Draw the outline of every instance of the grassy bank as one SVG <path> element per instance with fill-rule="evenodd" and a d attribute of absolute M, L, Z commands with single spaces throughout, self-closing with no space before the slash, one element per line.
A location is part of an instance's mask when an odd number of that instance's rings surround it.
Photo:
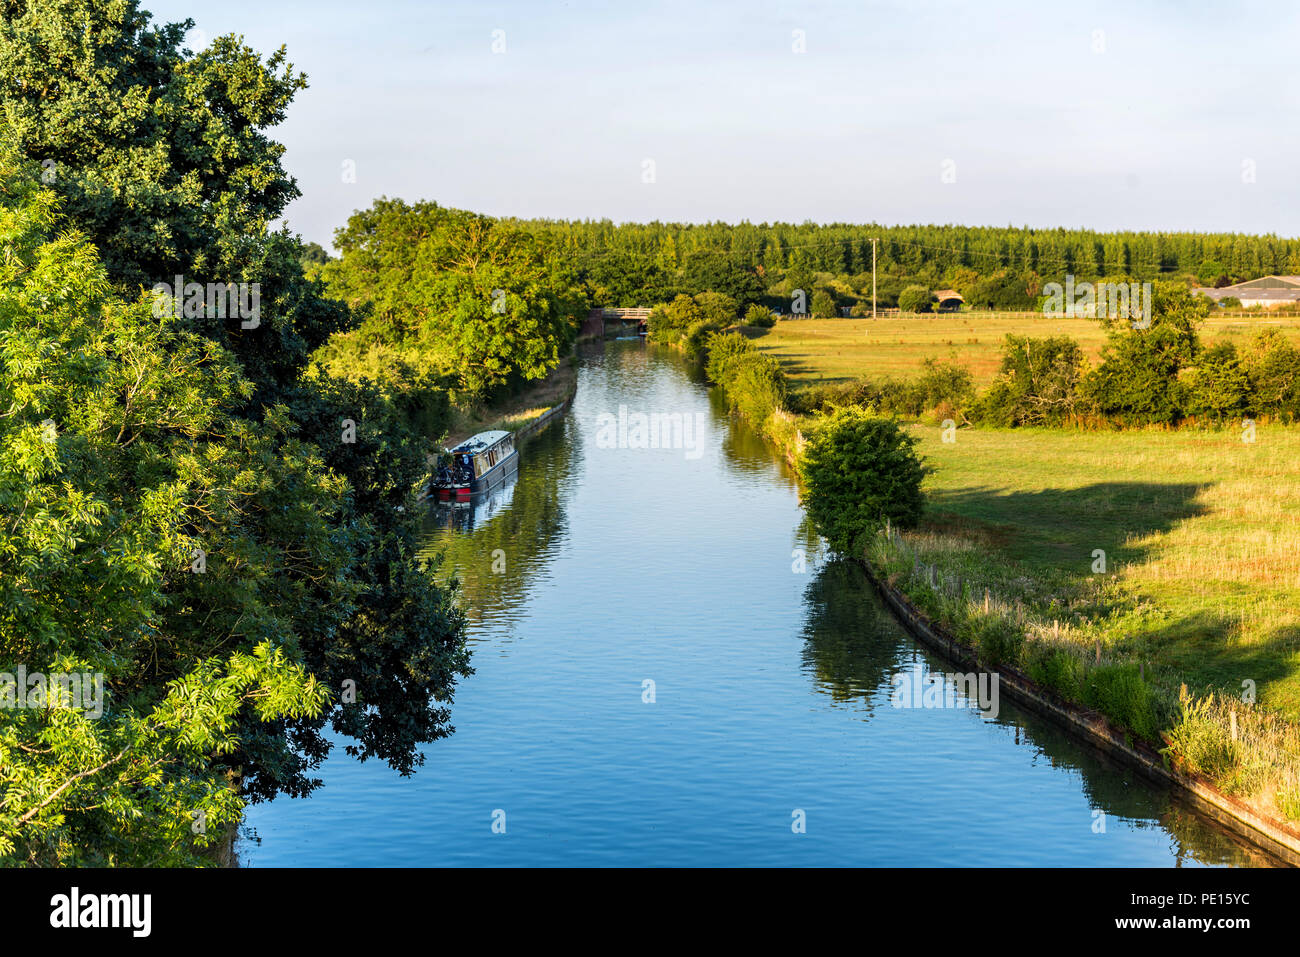
<path fill-rule="evenodd" d="M 468 409 L 454 408 L 446 446 L 451 447 L 479 432 L 491 430 L 514 431 L 532 422 L 552 407 L 572 396 L 576 388 L 577 371 L 575 362 L 571 359 L 563 362 L 544 379 L 530 384 L 515 395 L 481 407 Z"/>
<path fill-rule="evenodd" d="M 1104 328 L 1095 320 L 1046 318 L 1038 314 L 981 312 L 948 314 L 910 315 L 876 319 L 828 319 L 782 320 L 754 342 L 760 349 L 778 358 L 794 386 L 845 381 L 861 376 L 902 378 L 916 373 L 925 357 L 955 358 L 970 369 L 978 386 L 986 386 L 996 374 L 1006 334 L 1037 336 L 1067 335 L 1077 340 L 1090 360 L 1096 359 L 1105 340 Z M 1284 317 L 1215 315 L 1202 328 L 1205 341 L 1232 341 L 1241 346 L 1258 329 L 1278 328 L 1300 344 L 1300 317 Z"/>
<path fill-rule="evenodd" d="M 1300 472 L 1294 465 L 1300 427 L 1260 428 L 1255 443 L 1243 443 L 1238 431 L 1154 430 L 1096 433 L 1043 430 L 959 430 L 953 443 L 944 443 L 938 429 L 913 425 L 922 452 L 935 470 L 925 481 L 930 508 L 920 529 L 902 538 L 908 555 L 876 554 L 875 561 L 909 583 L 908 594 L 932 604 L 926 583 L 912 574 L 912 559 L 935 567 L 939 579 L 958 577 L 967 583 L 965 601 L 982 607 L 984 589 L 1039 648 L 1060 648 L 1075 665 L 1055 671 L 1070 687 L 1054 689 L 1091 705 L 1082 670 L 1094 666 L 1097 652 L 1126 676 L 1127 695 L 1149 698 L 1150 717 L 1138 717 L 1131 698 L 1116 716 L 1127 728 L 1171 730 L 1176 755 L 1228 791 L 1277 816 L 1300 817 L 1300 536 Z M 980 631 L 951 597 L 939 613 L 974 635 Z M 1199 707 L 1179 698 L 1182 684 Z"/>
<path fill-rule="evenodd" d="M 929 507 L 923 533 L 967 545 L 986 575 L 1000 567 L 999 586 L 1026 600 L 1057 600 L 1061 616 L 1086 621 L 1106 645 L 1128 642 L 1185 675 L 1188 682 L 1240 695 L 1243 681 L 1254 680 L 1261 704 L 1300 719 L 1300 473 L 1295 464 L 1300 427 L 1261 427 L 1254 443 L 1243 443 L 1239 431 L 1135 431 L 1099 433 L 1044 430 L 959 430 L 953 443 L 943 443 L 939 429 L 913 425 L 922 453 L 935 470 L 926 480 Z"/>

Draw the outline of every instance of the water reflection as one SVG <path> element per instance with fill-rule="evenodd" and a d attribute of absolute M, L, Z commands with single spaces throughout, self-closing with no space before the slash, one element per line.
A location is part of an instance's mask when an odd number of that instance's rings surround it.
<path fill-rule="evenodd" d="M 1136 771 L 1087 744 L 1058 725 L 1000 696 L 996 715 L 981 713 L 973 701 L 959 701 L 958 708 L 999 730 L 1004 741 L 1033 753 L 1032 764 L 1040 763 L 1075 776 L 1092 809 L 1105 815 L 1108 826 L 1167 832 L 1176 867 L 1185 864 L 1275 866 L 1277 861 L 1193 810 L 1169 790 L 1155 786 Z M 805 592 L 804 664 L 813 676 L 815 687 L 838 703 L 850 703 L 869 721 L 880 708 L 890 708 L 896 674 L 922 669 L 927 675 L 950 674 L 956 666 L 915 643 L 880 601 L 860 568 L 849 561 L 831 560 L 819 566 Z M 1023 802 L 1021 795 L 1008 794 L 1008 801 Z"/>
<path fill-rule="evenodd" d="M 426 528 L 433 527 L 465 533 L 486 524 L 494 517 L 510 507 L 518 475 L 516 470 L 504 482 L 485 493 L 476 494 L 467 502 L 438 502 L 433 505 Z"/>
<path fill-rule="evenodd" d="M 531 582 L 544 568 L 567 529 L 564 489 L 572 482 L 575 464 L 581 460 L 581 441 L 570 421 L 562 418 L 522 443 L 520 468 L 514 478 L 492 492 L 463 505 L 436 504 L 427 515 L 424 554 L 442 553 L 438 577 L 458 580 L 464 608 L 474 621 L 513 620 L 525 612 L 525 597 Z"/>

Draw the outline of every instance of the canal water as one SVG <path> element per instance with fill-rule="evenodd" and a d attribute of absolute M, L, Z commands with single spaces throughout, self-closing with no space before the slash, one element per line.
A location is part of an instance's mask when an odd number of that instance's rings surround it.
<path fill-rule="evenodd" d="M 995 716 L 960 696 L 945 695 L 947 707 L 895 707 L 895 676 L 955 670 L 914 643 L 883 608 L 856 567 L 827 557 L 802 516 L 792 475 L 759 438 L 726 415 L 715 394 L 671 351 L 620 340 L 583 354 L 571 413 L 524 445 L 518 480 L 477 509 L 431 511 L 426 549 L 443 556 L 440 574 L 458 576 L 470 626 L 475 674 L 461 683 L 453 705 L 455 734 L 429 747 L 426 766 L 405 779 L 378 762 L 359 764 L 338 751 L 323 767 L 324 786 L 310 798 L 250 807 L 238 850 L 244 866 L 505 865 L 1079 865 L 1232 865 L 1263 862 L 1210 822 L 1046 721 L 1000 699 Z M 651 415 L 680 415 L 683 427 L 646 449 L 638 426 Z"/>

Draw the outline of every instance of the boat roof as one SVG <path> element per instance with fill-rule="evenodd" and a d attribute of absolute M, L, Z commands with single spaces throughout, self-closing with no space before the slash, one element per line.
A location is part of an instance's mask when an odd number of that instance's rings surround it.
<path fill-rule="evenodd" d="M 511 433 L 504 430 L 490 430 L 473 435 L 449 451 L 453 452 L 474 453 L 491 447 L 510 435 Z"/>

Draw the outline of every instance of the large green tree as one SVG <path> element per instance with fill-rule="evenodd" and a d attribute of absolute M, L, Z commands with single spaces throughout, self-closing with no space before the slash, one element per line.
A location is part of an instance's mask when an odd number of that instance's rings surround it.
<path fill-rule="evenodd" d="M 451 376 L 464 398 L 476 402 L 511 380 L 532 380 L 544 377 L 559 364 L 576 335 L 583 304 L 567 295 L 564 279 L 557 279 L 557 266 L 537 237 L 503 221 L 426 202 L 409 205 L 400 200 L 379 199 L 370 209 L 355 213 L 334 238 L 342 256 L 321 270 L 332 291 L 367 316 L 361 344 L 384 343 Z"/>
<path fill-rule="evenodd" d="M 348 308 L 302 272 L 303 246 L 295 236 L 269 227 L 299 191 L 279 162 L 283 148 L 268 135 L 306 80 L 288 65 L 283 49 L 265 60 L 235 37 L 221 37 L 196 54 L 180 46 L 189 23 L 154 25 L 136 2 L 2 0 L 0 27 L 0 137 L 38 170 L 44 187 L 59 197 L 57 227 L 80 231 L 101 252 L 105 282 L 126 302 L 158 282 L 255 283 L 260 287 L 260 314 L 253 323 L 209 308 L 168 320 L 167 335 L 192 334 L 230 358 L 242 385 L 223 399 L 225 411 L 257 434 L 257 461 L 226 478 L 240 487 L 222 514 L 256 542 L 229 564 L 215 559 L 205 580 L 167 577 L 153 584 L 163 599 L 236 645 L 255 639 L 280 641 L 291 659 L 329 689 L 355 688 L 356 701 L 314 715 L 299 713 L 272 722 L 252 708 L 241 708 L 226 765 L 250 797 L 305 793 L 317 784 L 310 774 L 328 752 L 327 723 L 356 739 L 349 747 L 361 757 L 381 757 L 405 773 L 422 760 L 421 745 L 449 732 L 447 705 L 457 677 L 468 672 L 463 623 L 446 590 L 433 586 L 416 554 L 420 530 L 411 494 L 427 473 L 424 454 L 435 436 L 417 434 L 403 422 L 388 394 L 368 385 L 304 375 L 314 351 L 353 321 Z M 331 491 L 322 502 L 309 506 L 281 501 L 298 487 L 271 466 L 323 470 Z M 195 650 L 168 643 L 145 682 L 185 672 Z M 265 604 L 265 617 L 244 615 L 246 601 Z M 236 461 L 219 455 L 209 467 L 230 470 Z M 230 557 L 228 542 L 211 551 Z"/>
<path fill-rule="evenodd" d="M 338 535 L 346 484 L 287 435 L 287 418 L 258 423 L 235 416 L 253 388 L 227 350 L 154 314 L 149 302 L 116 297 L 93 247 L 77 234 L 56 231 L 56 199 L 10 163 L 0 163 L 0 499 L 0 687 L 0 765 L 0 861 L 45 864 L 192 864 L 237 821 L 242 800 L 231 784 L 246 766 L 253 730 L 323 721 L 331 694 L 304 666 L 305 622 L 324 634 L 343 627 L 358 599 L 353 550 Z M 16 680 L 21 673 L 103 675 L 98 714 L 45 705 Z M 268 761 L 292 766 L 305 760 L 282 735 L 260 748 Z"/>

